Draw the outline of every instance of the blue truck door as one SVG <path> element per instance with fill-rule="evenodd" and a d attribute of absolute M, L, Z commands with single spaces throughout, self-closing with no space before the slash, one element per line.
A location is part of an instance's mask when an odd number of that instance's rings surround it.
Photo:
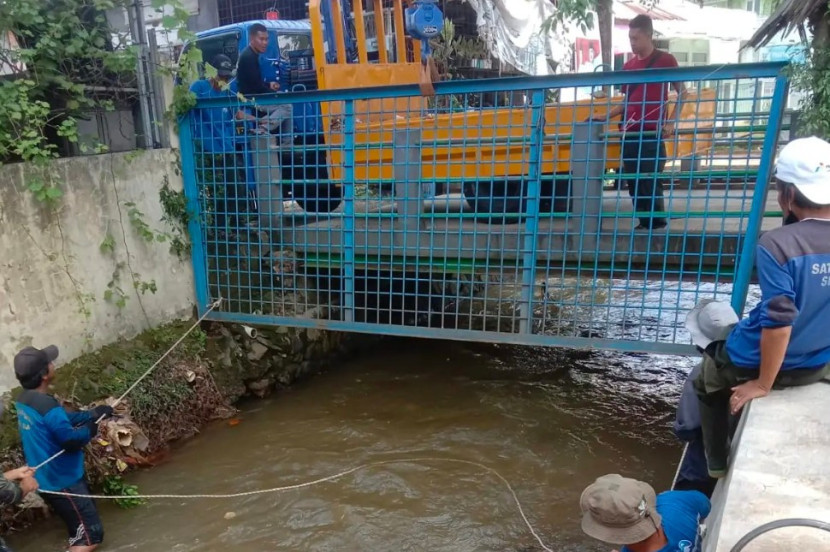
<path fill-rule="evenodd" d="M 279 74 L 278 64 L 279 62 L 279 48 L 277 32 L 273 29 L 268 29 L 269 39 L 268 45 L 265 53 L 260 56 L 260 66 L 263 79 L 267 82 L 280 82 L 281 87 L 285 86 L 283 75 Z"/>

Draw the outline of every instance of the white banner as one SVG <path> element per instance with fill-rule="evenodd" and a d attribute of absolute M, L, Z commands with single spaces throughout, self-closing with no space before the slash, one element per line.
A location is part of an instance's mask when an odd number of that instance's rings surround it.
<path fill-rule="evenodd" d="M 553 15 L 556 9 L 551 0 L 466 0 L 476 12 L 479 34 L 493 56 L 522 72 L 531 75 L 546 75 L 569 71 L 571 52 L 570 41 L 566 37 L 563 28 L 553 32 L 542 33 L 543 24 Z"/>

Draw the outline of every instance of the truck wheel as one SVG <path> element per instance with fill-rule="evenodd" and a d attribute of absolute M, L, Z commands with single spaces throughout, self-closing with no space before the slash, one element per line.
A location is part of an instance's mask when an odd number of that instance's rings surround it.
<path fill-rule="evenodd" d="M 558 173 L 554 175 L 547 174 L 542 176 L 540 195 L 540 213 L 559 213 L 571 211 L 571 178 L 564 179 L 560 177 L 566 176 L 569 177 L 569 173 Z"/>
<path fill-rule="evenodd" d="M 343 197 L 342 186 L 336 186 L 332 183 L 328 181 L 324 181 L 317 184 L 296 185 L 292 187 L 292 197 L 307 213 L 329 213 L 337 209 L 342 202 Z"/>
<path fill-rule="evenodd" d="M 494 215 L 490 222 L 507 224 L 516 222 L 521 218 L 515 216 L 524 212 L 525 206 L 526 185 L 523 181 L 515 180 L 508 181 L 504 180 L 492 180 L 488 181 L 468 181 L 463 183 L 463 192 L 466 200 L 472 210 L 476 213 Z"/>
<path fill-rule="evenodd" d="M 304 211 L 311 213 L 329 213 L 338 208 L 342 202 L 342 187 L 336 186 L 329 180 L 327 167 L 325 163 L 325 155 L 315 150 L 309 150 L 303 153 L 285 153 L 281 159 L 282 175 L 284 181 L 283 192 L 285 198 L 290 198 L 296 201 Z"/>

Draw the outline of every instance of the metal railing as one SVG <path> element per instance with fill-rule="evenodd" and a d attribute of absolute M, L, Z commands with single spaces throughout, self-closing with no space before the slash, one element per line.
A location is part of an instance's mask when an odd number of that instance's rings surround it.
<path fill-rule="evenodd" d="M 202 310 L 220 295 L 227 301 L 214 318 L 245 323 L 291 325 L 386 334 L 675 353 L 693 353 L 682 324 L 686 313 L 702 295 L 728 299 L 741 312 L 752 276 L 754 250 L 761 230 L 780 222 L 767 192 L 788 85 L 779 63 L 711 67 L 444 82 L 436 84 L 436 97 L 422 97 L 416 85 L 278 94 L 246 102 L 232 96 L 202 100 L 180 123 L 184 180 L 193 215 L 191 229 L 198 302 Z M 651 98 L 673 82 L 685 82 L 689 91 L 675 133 L 647 121 L 645 126 L 600 120 L 619 104 L 630 114 L 662 109 L 667 118 L 677 97 L 669 93 L 664 102 L 637 101 L 638 87 Z M 567 103 L 549 103 L 552 90 L 587 86 L 628 88 L 629 102 L 621 96 Z M 719 101 L 739 102 L 734 93 L 722 101 L 714 88 L 698 88 L 701 82 L 733 83 L 729 90 L 751 90 L 753 110 L 726 115 L 718 110 Z M 280 131 L 265 132 L 250 120 L 279 105 L 292 105 L 293 117 Z M 494 94 L 522 94 L 523 106 L 489 107 L 480 100 Z"/>

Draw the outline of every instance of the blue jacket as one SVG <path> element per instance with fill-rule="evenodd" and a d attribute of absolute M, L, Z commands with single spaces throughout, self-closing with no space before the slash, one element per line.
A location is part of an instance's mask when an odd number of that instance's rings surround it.
<path fill-rule="evenodd" d="M 54 397 L 34 390 L 24 390 L 18 398 L 16 404 L 19 429 L 27 465 L 35 467 L 64 448 L 66 452 L 36 471 L 35 477 L 43 490 L 59 491 L 79 482 L 84 476 L 84 462 L 83 447 L 95 436 L 90 427 L 93 416 L 91 412 L 85 411 L 70 413 L 65 410 Z"/>
<path fill-rule="evenodd" d="M 193 126 L 193 138 L 198 143 L 196 152 L 214 154 L 232 154 L 236 152 L 236 131 L 234 115 L 236 111 L 236 107 L 227 106 L 223 107 L 201 108 L 194 111 Z M 189 90 L 199 99 L 222 98 L 230 98 L 232 93 L 228 90 L 215 90 L 207 78 L 193 82 Z"/>

